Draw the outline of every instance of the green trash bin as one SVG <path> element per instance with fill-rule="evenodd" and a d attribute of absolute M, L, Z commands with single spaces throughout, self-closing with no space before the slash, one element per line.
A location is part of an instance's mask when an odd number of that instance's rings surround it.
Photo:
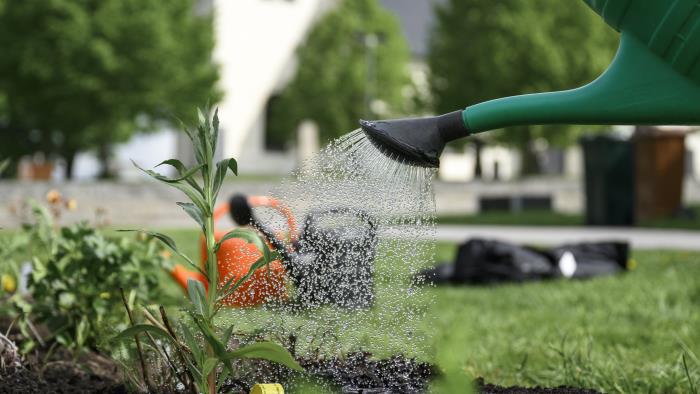
<path fill-rule="evenodd" d="M 585 175 L 584 179 L 586 203 L 586 225 L 630 226 L 635 224 L 635 187 L 634 164 L 634 146 L 632 142 L 617 137 L 606 135 L 596 135 L 582 138 L 580 142 L 583 149 Z"/>

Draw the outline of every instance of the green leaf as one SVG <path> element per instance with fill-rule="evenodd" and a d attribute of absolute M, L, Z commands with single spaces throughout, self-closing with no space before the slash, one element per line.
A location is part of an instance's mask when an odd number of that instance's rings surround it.
<path fill-rule="evenodd" d="M 8 165 L 9 165 L 10 161 L 9 159 L 6 159 L 1 162 L 0 163 L 0 175 L 2 174 Z M 218 119 L 216 119 L 217 128 L 218 130 Z"/>
<path fill-rule="evenodd" d="M 176 204 L 182 208 L 187 214 L 197 222 L 204 232 L 205 226 L 205 220 L 201 211 L 197 206 L 192 203 L 178 202 Z"/>
<path fill-rule="evenodd" d="M 169 159 L 162 162 L 154 167 L 156 168 L 162 165 L 169 165 L 176 169 L 180 176 L 187 173 L 188 171 L 186 167 L 180 160 L 176 159 Z M 188 177 L 184 179 L 194 188 L 203 195 L 201 188 L 192 177 Z"/>
<path fill-rule="evenodd" d="M 89 327 L 88 321 L 86 316 L 83 316 L 80 321 L 76 329 L 76 342 L 79 347 L 82 347 L 85 343 L 87 338 Z"/>
<path fill-rule="evenodd" d="M 215 247 L 215 251 L 218 252 L 222 244 L 226 241 L 230 239 L 237 238 L 243 239 L 250 243 L 253 243 L 257 249 L 261 251 L 265 260 L 269 260 L 271 255 L 270 250 L 266 243 L 260 235 L 256 232 L 252 230 L 240 228 L 238 228 L 228 232 L 216 243 Z"/>
<path fill-rule="evenodd" d="M 188 183 L 183 181 L 188 175 L 186 174 L 176 179 L 168 178 L 156 172 L 142 168 L 132 160 L 133 165 L 151 177 L 157 180 L 176 188 L 181 191 L 196 205 L 206 214 L 212 214 L 205 201 L 204 195 L 200 188 L 196 188 Z M 201 164 L 189 170 L 191 171 L 196 171 L 204 167 L 205 164 Z"/>
<path fill-rule="evenodd" d="M 212 123 L 213 133 L 213 150 L 216 151 L 216 147 L 218 143 L 219 131 L 219 123 L 218 112 L 218 108 L 216 108 L 214 114 Z"/>
<path fill-rule="evenodd" d="M 209 375 L 209 373 L 213 371 L 219 363 L 221 361 L 217 358 L 207 358 L 203 364 L 202 369 L 202 375 L 205 376 Z"/>
<path fill-rule="evenodd" d="M 223 342 L 227 346 L 233 333 L 234 326 L 232 324 L 225 332 L 223 338 L 224 339 Z"/>
<path fill-rule="evenodd" d="M 133 165 L 140 170 L 153 178 L 166 183 L 176 183 L 184 180 L 190 177 L 204 166 L 204 164 L 199 164 L 191 168 L 183 173 L 179 174 L 179 176 L 175 178 L 170 178 L 152 170 L 145 169 L 139 166 L 136 162 L 132 160 Z M 160 163 L 162 164 L 166 162 Z"/>
<path fill-rule="evenodd" d="M 264 359 L 270 361 L 283 365 L 291 369 L 299 371 L 303 371 L 303 369 L 292 356 L 287 349 L 273 342 L 258 342 L 240 348 L 234 351 L 227 353 L 227 358 L 231 360 L 233 359 L 250 358 Z"/>
<path fill-rule="evenodd" d="M 120 232 L 141 232 L 151 236 L 157 239 L 179 256 L 185 260 L 190 267 L 194 269 L 203 275 L 208 279 L 208 275 L 186 255 L 179 251 L 174 240 L 170 237 L 164 234 L 156 232 L 141 230 L 127 229 L 117 230 Z"/>
<path fill-rule="evenodd" d="M 214 196 L 217 196 L 219 192 L 225 178 L 226 174 L 229 169 L 237 176 L 237 163 L 234 158 L 230 158 L 219 161 L 216 165 L 216 170 L 214 180 Z"/>
<path fill-rule="evenodd" d="M 194 314 L 190 313 L 201 334 L 210 346 L 214 353 L 219 359 L 223 361 L 228 361 L 227 357 L 226 348 L 224 344 L 218 339 L 216 335 L 205 321 L 203 321 L 202 317 Z"/>
<path fill-rule="evenodd" d="M 185 342 L 189 348 L 193 355 L 196 360 L 202 358 L 202 354 L 199 343 L 197 341 L 187 325 L 183 321 L 180 326 Z"/>
<path fill-rule="evenodd" d="M 187 288 L 189 297 L 195 308 L 196 312 L 205 317 L 207 313 L 207 308 L 206 291 L 203 284 L 199 280 L 189 278 L 187 282 Z"/>
<path fill-rule="evenodd" d="M 208 122 L 206 117 L 200 108 L 197 108 L 197 113 L 199 124 L 203 126 L 206 126 Z"/>
<path fill-rule="evenodd" d="M 115 341 L 123 340 L 131 338 L 141 333 L 148 333 L 168 340 L 174 342 L 173 338 L 169 334 L 168 332 L 158 327 L 148 324 L 136 324 L 124 330 L 115 336 L 113 339 Z"/>

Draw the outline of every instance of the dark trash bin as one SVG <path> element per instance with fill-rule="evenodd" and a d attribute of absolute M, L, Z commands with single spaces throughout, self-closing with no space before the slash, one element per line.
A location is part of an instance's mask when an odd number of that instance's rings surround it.
<path fill-rule="evenodd" d="M 593 225 L 629 226 L 635 224 L 635 172 L 634 145 L 630 141 L 607 135 L 597 135 L 581 138 L 584 158 L 586 210 L 586 224 Z"/>

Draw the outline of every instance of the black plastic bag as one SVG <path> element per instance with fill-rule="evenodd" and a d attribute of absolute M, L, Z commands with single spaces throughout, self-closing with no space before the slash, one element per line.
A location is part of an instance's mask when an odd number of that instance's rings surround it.
<path fill-rule="evenodd" d="M 459 246 L 455 262 L 447 263 L 422 271 L 418 276 L 419 281 L 424 280 L 437 284 L 449 283 L 456 284 L 484 284 L 533 281 L 559 277 L 578 278 L 586 278 L 617 273 L 625 270 L 629 254 L 629 245 L 625 242 L 594 242 L 563 245 L 552 249 L 544 249 L 518 245 L 500 241 L 473 238 Z"/>

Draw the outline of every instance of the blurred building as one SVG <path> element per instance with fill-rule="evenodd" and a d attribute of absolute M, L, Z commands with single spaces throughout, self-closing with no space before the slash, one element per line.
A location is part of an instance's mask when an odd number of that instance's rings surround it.
<path fill-rule="evenodd" d="M 305 156 L 314 144 L 308 137 L 308 133 L 291 146 L 283 149 L 266 145 L 266 129 L 268 109 L 293 77 L 296 67 L 295 52 L 317 19 L 336 5 L 339 0 L 201 0 L 200 11 L 214 10 L 216 18 L 215 24 L 216 44 L 214 57 L 220 66 L 221 75 L 220 84 L 225 96 L 218 106 L 221 114 L 221 156 L 236 157 L 243 174 L 288 174 L 298 163 L 300 156 Z M 421 89 L 428 91 L 426 56 L 428 49 L 428 39 L 433 20 L 433 5 L 440 0 L 407 1 L 403 0 L 380 0 L 383 6 L 397 15 L 409 44 L 413 58 L 410 66 L 413 82 Z M 150 138 L 151 142 L 137 136 L 138 144 L 127 144 L 118 150 L 116 164 L 123 177 L 137 176 L 128 159 L 134 158 L 144 165 L 155 164 L 174 154 L 182 158 L 190 155 L 188 144 L 183 135 L 170 131 L 165 131 Z M 92 167 L 92 159 L 88 156 L 82 158 L 85 168 Z M 309 144 L 302 148 L 298 144 Z"/>

